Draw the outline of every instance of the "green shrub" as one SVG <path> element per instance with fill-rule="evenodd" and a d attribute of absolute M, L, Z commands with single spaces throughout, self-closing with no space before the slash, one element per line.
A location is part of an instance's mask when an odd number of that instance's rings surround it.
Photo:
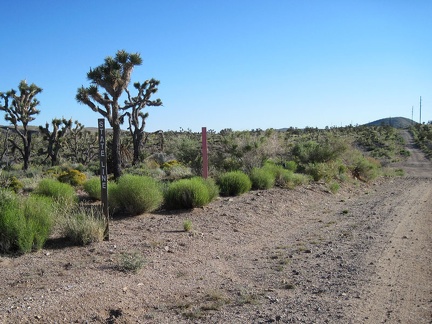
<path fill-rule="evenodd" d="M 192 221 L 188 219 L 186 219 L 183 223 L 183 227 L 184 231 L 189 232 L 191 231 L 193 226 L 192 225 Z"/>
<path fill-rule="evenodd" d="M 86 170 L 86 166 L 80 163 L 74 163 L 70 166 L 74 169 L 84 173 Z"/>
<path fill-rule="evenodd" d="M 118 268 L 120 271 L 137 273 L 144 266 L 145 262 L 144 258 L 142 256 L 139 252 L 133 252 L 131 253 L 122 253 L 118 261 Z"/>
<path fill-rule="evenodd" d="M 25 226 L 23 227 L 18 240 L 18 245 L 21 252 L 29 252 L 32 250 L 38 250 L 42 248 L 51 233 L 53 222 L 52 214 L 53 210 L 53 202 L 51 198 L 42 196 L 32 195 L 25 200 L 23 208 L 25 222 Z"/>
<path fill-rule="evenodd" d="M 35 177 L 31 177 L 19 178 L 19 180 L 23 185 L 23 189 L 21 189 L 25 192 L 33 192 L 43 177 L 41 176 L 33 176 Z"/>
<path fill-rule="evenodd" d="M 272 173 L 275 177 L 284 170 L 283 166 L 277 164 L 271 161 L 267 161 L 263 164 L 265 165 L 261 168 Z"/>
<path fill-rule="evenodd" d="M 40 181 L 35 190 L 35 193 L 44 196 L 52 197 L 56 202 L 68 204 L 72 204 L 77 201 L 77 196 L 75 190 L 71 185 L 64 183 L 59 182 L 58 180 L 52 179 L 44 179 Z"/>
<path fill-rule="evenodd" d="M 204 180 L 204 184 L 206 185 L 209 195 L 209 201 L 213 201 L 215 198 L 219 196 L 219 188 L 213 178 L 208 178 Z"/>
<path fill-rule="evenodd" d="M 338 176 L 339 180 L 344 180 L 342 179 L 346 178 L 346 174 L 348 169 L 346 165 L 342 163 L 340 165 L 339 163 L 338 170 Z"/>
<path fill-rule="evenodd" d="M 295 158 L 303 165 L 314 163 L 313 164 L 326 162 L 334 160 L 338 158 L 347 148 L 346 144 L 342 140 L 334 138 L 325 138 L 327 139 L 320 142 L 310 140 L 297 143 L 293 148 L 292 153 Z"/>
<path fill-rule="evenodd" d="M 10 192 L 0 190 L 0 251 L 7 253 L 12 252 L 17 252 L 26 253 L 35 250 L 41 249 L 51 233 L 52 225 L 52 211 L 53 203 L 50 198 L 37 196 L 31 196 L 26 198 L 20 197 Z"/>
<path fill-rule="evenodd" d="M 313 176 L 312 177 L 314 181 L 318 181 L 322 179 L 325 175 L 325 170 L 326 168 L 325 163 L 309 163 L 305 168 L 305 173 L 311 176 Z"/>
<path fill-rule="evenodd" d="M 271 170 L 263 168 L 253 168 L 250 175 L 250 179 L 252 182 L 252 188 L 255 189 L 267 189 L 272 188 L 275 184 L 275 180 L 276 178 L 274 174 Z"/>
<path fill-rule="evenodd" d="M 307 175 L 295 173 L 288 170 L 284 170 L 287 172 L 283 172 L 280 176 L 277 181 L 278 186 L 285 188 L 292 189 L 296 187 L 297 186 L 302 185 L 307 183 L 311 180 L 310 179 Z"/>
<path fill-rule="evenodd" d="M 24 188 L 24 186 L 23 182 L 18 179 L 14 176 L 13 176 L 8 179 L 6 187 L 12 190 L 16 193 L 17 193 Z"/>
<path fill-rule="evenodd" d="M 26 172 L 23 169 L 23 163 L 14 163 L 9 166 L 9 170 L 14 171 L 16 171 L 21 172 L 19 171 Z"/>
<path fill-rule="evenodd" d="M 146 163 L 142 163 L 138 165 L 132 167 L 127 170 L 127 173 L 133 175 L 142 176 L 146 176 L 150 177 L 154 179 L 159 179 L 159 180 L 163 179 L 167 176 L 166 175 L 165 171 L 161 169 L 158 165 L 151 166 L 147 166 L 151 163 L 149 162 Z M 149 161 L 153 161 L 156 165 L 157 163 L 152 160 Z"/>
<path fill-rule="evenodd" d="M 240 171 L 233 171 L 222 174 L 218 179 L 217 183 L 220 189 L 220 194 L 223 196 L 237 196 L 249 191 L 252 187 L 252 183 L 248 175 Z"/>
<path fill-rule="evenodd" d="M 62 168 L 58 165 L 54 166 L 52 166 L 45 170 L 44 175 L 50 177 L 57 177 L 63 172 Z"/>
<path fill-rule="evenodd" d="M 270 172 L 274 175 L 275 181 L 275 185 L 283 187 L 285 186 L 285 179 L 286 175 L 294 173 L 292 171 L 285 169 L 282 165 L 278 165 L 272 162 L 267 161 L 264 165 L 262 169 L 266 170 Z"/>
<path fill-rule="evenodd" d="M 17 193 L 23 189 L 24 188 L 24 184 L 21 180 L 24 175 L 22 171 L 21 172 L 15 171 L 7 171 L 3 172 L 0 168 L 0 188 L 6 188 L 11 190 Z"/>
<path fill-rule="evenodd" d="M 390 147 L 386 147 L 382 148 L 376 148 L 371 152 L 371 156 L 375 158 L 386 159 L 391 159 L 394 154 L 389 148 Z"/>
<path fill-rule="evenodd" d="M 19 173 L 17 174 L 17 178 L 21 179 L 24 178 L 38 178 L 42 177 L 43 173 L 43 169 L 42 165 L 37 165 L 33 164 L 26 170 L 19 170 Z"/>
<path fill-rule="evenodd" d="M 191 168 L 178 164 L 180 165 L 178 165 L 162 169 L 165 171 L 167 178 L 171 180 L 175 180 L 187 178 L 191 178 L 193 175 Z"/>
<path fill-rule="evenodd" d="M 305 164 L 309 163 L 318 162 L 318 158 L 319 154 L 318 153 L 319 145 L 316 141 L 312 141 L 311 140 L 304 142 L 296 143 L 294 147 L 293 146 L 292 154 L 300 163 Z M 319 158 L 319 162 L 323 161 L 323 158 Z"/>
<path fill-rule="evenodd" d="M 315 181 L 323 180 L 327 182 L 333 179 L 338 179 L 340 174 L 344 173 L 344 166 L 340 163 L 336 161 L 331 161 L 324 163 L 311 163 L 305 166 L 305 173 L 312 176 Z"/>
<path fill-rule="evenodd" d="M 178 166 L 179 166 L 182 164 L 176 160 L 169 160 L 171 161 L 164 162 L 161 166 L 162 169 L 167 169 L 172 168 Z"/>
<path fill-rule="evenodd" d="M 145 165 L 144 163 L 145 168 L 152 169 L 158 169 L 160 168 L 160 164 L 158 162 L 151 158 L 147 159 L 146 158 Z"/>
<path fill-rule="evenodd" d="M 73 169 L 70 169 L 64 172 L 63 172 L 59 175 L 57 179 L 61 182 L 63 183 L 67 183 L 73 186 L 82 186 L 86 180 L 87 178 L 85 174 L 77 170 Z"/>
<path fill-rule="evenodd" d="M 232 157 L 227 157 L 222 161 L 221 166 L 222 170 L 229 171 L 229 172 L 240 169 L 242 167 L 242 163 L 241 162 L 238 158 Z"/>
<path fill-rule="evenodd" d="M 118 184 L 115 182 L 108 182 L 108 205 L 111 211 L 113 212 L 117 209 L 123 208 L 120 206 L 122 206 L 119 200 L 118 200 L 121 195 L 117 194 L 118 188 Z"/>
<path fill-rule="evenodd" d="M 196 171 L 200 170 L 202 166 L 201 157 L 201 149 L 199 141 L 185 134 L 187 136 L 178 136 L 172 142 L 173 147 L 171 148 L 171 152 L 177 159 L 181 163 L 186 166 L 189 166 L 192 170 Z"/>
<path fill-rule="evenodd" d="M 92 177 L 84 183 L 84 189 L 88 194 L 90 198 L 94 199 L 101 200 L 101 183 L 99 177 Z M 116 191 L 117 189 L 117 182 L 108 181 L 108 202 L 109 208 L 113 211 L 116 209 L 121 208 L 121 204 L 117 200 L 117 195 Z"/>
<path fill-rule="evenodd" d="M 338 192 L 340 188 L 340 187 L 339 183 L 335 182 L 333 182 L 329 184 L 329 188 L 330 192 L 332 192 L 334 194 Z"/>
<path fill-rule="evenodd" d="M 380 168 L 380 162 L 372 158 L 362 156 L 357 159 L 351 167 L 352 173 L 355 178 L 368 182 L 376 178 L 379 174 Z"/>
<path fill-rule="evenodd" d="M 65 217 L 61 230 L 64 236 L 70 240 L 75 244 L 84 246 L 93 242 L 103 241 L 106 224 L 104 217 L 99 208 L 83 209 L 85 208 L 80 207 Z"/>
<path fill-rule="evenodd" d="M 291 189 L 299 185 L 309 182 L 309 178 L 304 175 L 295 173 L 289 169 L 283 168 L 285 166 L 273 164 L 275 163 L 266 162 L 262 169 L 271 171 L 275 178 L 275 185 L 283 188 L 287 188 Z M 290 167 L 294 169 L 298 166 L 294 161 L 290 161 L 294 163 L 289 163 Z"/>
<path fill-rule="evenodd" d="M 125 174 L 119 178 L 116 186 L 108 187 L 109 197 L 112 196 L 111 200 L 112 206 L 117 206 L 131 215 L 136 215 L 153 211 L 160 207 L 163 201 L 163 194 L 157 181 L 149 177 Z"/>
<path fill-rule="evenodd" d="M 284 168 L 290 171 L 294 172 L 296 171 L 298 166 L 296 162 L 291 160 L 292 161 L 288 161 L 284 163 Z"/>
<path fill-rule="evenodd" d="M 173 182 L 169 185 L 165 193 L 165 201 L 167 208 L 174 209 L 187 209 L 201 207 L 212 201 L 217 195 L 217 188 L 212 180 L 206 180 L 200 177 L 196 177 L 189 179 L 184 179 Z"/>
<path fill-rule="evenodd" d="M 89 179 L 84 183 L 84 190 L 86 191 L 90 198 L 96 199 L 99 200 L 101 199 L 101 184 L 100 177 L 93 177 Z"/>
<path fill-rule="evenodd" d="M 4 190 L 0 190 L 0 251 L 4 253 L 11 252 L 18 249 L 18 244 L 19 231 L 24 221 L 22 213 L 20 211 L 20 203 L 16 194 L 11 191 Z"/>

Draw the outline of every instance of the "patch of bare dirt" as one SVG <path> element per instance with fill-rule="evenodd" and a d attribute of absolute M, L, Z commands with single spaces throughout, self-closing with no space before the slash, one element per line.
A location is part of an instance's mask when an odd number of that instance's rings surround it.
<path fill-rule="evenodd" d="M 4 256 L 0 258 L 0 323 L 272 323 L 432 323 L 432 218 L 432 165 L 410 142 L 408 148 L 412 153 L 409 160 L 397 166 L 408 171 L 405 177 L 379 180 L 371 184 L 346 185 L 336 194 L 330 194 L 324 184 L 314 184 L 290 190 L 275 189 L 251 192 L 240 197 L 222 198 L 201 209 L 184 212 L 164 212 L 111 221 L 110 240 L 85 247 L 74 247 L 54 237 L 43 251 L 14 258 Z M 137 252 L 147 261 L 138 273 L 120 271 L 118 266 L 121 254 Z M 193 232 L 183 232 L 183 222 L 186 218 L 192 221 Z"/>

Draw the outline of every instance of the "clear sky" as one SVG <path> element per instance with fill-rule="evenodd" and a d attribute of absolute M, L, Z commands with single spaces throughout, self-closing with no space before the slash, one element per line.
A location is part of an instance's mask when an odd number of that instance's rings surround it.
<path fill-rule="evenodd" d="M 72 0 L 3 0 L 1 8 L 0 92 L 18 88 L 19 82 L 24 79 L 44 89 L 39 96 L 41 112 L 33 123 L 40 126 L 58 117 L 72 118 L 89 127 L 94 126 L 101 116 L 75 101 L 77 87 L 89 85 L 86 75 L 90 68 L 103 64 L 105 56 L 114 56 L 118 49 L 141 53 L 143 64 L 132 73 L 132 82 L 155 78 L 160 80 L 159 90 L 153 98 L 160 98 L 165 106 L 146 108 L 150 115 L 147 121 L 147 131 L 188 129 L 199 131 L 203 126 L 218 131 L 225 128 L 241 130 L 293 127 L 315 127 L 357 125 L 388 117 L 411 117 L 413 106 L 414 120 L 419 121 L 419 99 L 422 95 L 422 122 L 432 121 L 432 0 L 426 0 L 182 0 Z M 7 124 L 1 116 L 0 124 Z"/>

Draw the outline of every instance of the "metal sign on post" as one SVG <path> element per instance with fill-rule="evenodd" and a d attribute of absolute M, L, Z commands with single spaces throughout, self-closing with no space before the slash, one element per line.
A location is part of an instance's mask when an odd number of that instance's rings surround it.
<path fill-rule="evenodd" d="M 202 156 L 203 166 L 202 175 L 204 179 L 207 179 L 208 175 L 208 157 L 207 138 L 207 134 L 206 127 L 202 127 Z"/>
<path fill-rule="evenodd" d="M 109 224 L 108 201 L 108 185 L 107 162 L 106 140 L 105 125 L 105 119 L 101 118 L 103 119 L 98 119 L 98 130 L 99 148 L 100 170 L 101 191 L 102 211 L 105 217 L 106 225 L 104 235 L 104 240 L 109 241 Z"/>

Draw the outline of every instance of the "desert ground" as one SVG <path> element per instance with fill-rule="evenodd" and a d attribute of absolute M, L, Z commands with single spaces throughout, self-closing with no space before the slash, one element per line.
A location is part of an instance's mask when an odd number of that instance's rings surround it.
<path fill-rule="evenodd" d="M 62 239 L 54 236 L 41 251 L 16 257 L 0 256 L 0 323 L 338 323 L 432 323 L 432 164 L 414 146 L 406 133 L 410 158 L 393 166 L 406 170 L 403 177 L 380 178 L 371 183 L 357 182 L 343 184 L 337 194 L 332 194 L 324 183 L 315 183 L 289 190 L 276 188 L 264 191 L 252 191 L 239 197 L 220 198 L 204 208 L 179 212 L 162 211 L 130 218 L 114 219 L 110 222 L 110 240 L 83 247 L 72 246 Z M 144 261 L 143 267 L 136 272 L 122 270 L 122 256 L 141 257 Z M 188 232 L 183 230 L 183 223 L 188 218 L 194 227 Z"/>

